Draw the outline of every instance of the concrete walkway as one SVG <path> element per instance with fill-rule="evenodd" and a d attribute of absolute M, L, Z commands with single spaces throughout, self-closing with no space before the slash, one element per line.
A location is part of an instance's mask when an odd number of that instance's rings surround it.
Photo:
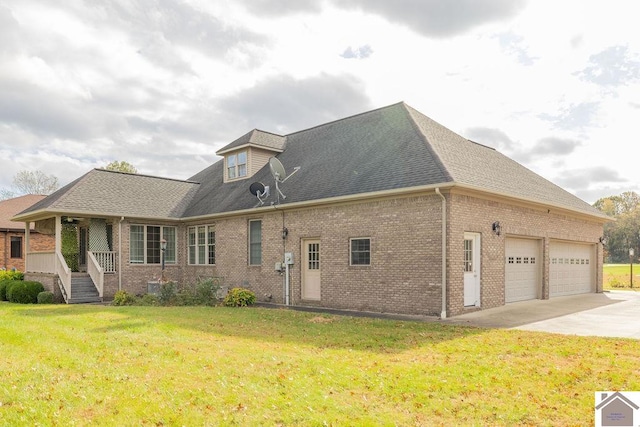
<path fill-rule="evenodd" d="M 640 339 L 640 293 L 625 291 L 612 291 L 598 294 L 586 294 L 554 298 L 547 300 L 535 300 L 511 303 L 504 306 L 461 315 L 442 320 L 442 323 L 493 328 L 504 328 L 547 332 L 574 335 L 632 338 Z"/>

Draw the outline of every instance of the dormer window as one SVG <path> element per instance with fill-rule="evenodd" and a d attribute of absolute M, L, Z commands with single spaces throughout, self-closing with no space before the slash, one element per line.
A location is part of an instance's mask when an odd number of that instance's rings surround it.
<path fill-rule="evenodd" d="M 242 151 L 226 156 L 227 166 L 227 179 L 231 180 L 233 179 L 245 177 L 247 174 L 247 151 Z"/>

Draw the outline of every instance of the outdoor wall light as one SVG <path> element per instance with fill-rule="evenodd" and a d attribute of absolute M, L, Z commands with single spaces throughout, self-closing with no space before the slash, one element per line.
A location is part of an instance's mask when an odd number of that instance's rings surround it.
<path fill-rule="evenodd" d="M 607 240 L 604 236 L 600 236 L 602 237 L 599 237 L 599 241 L 602 245 L 606 245 L 607 241 Z"/>
<path fill-rule="evenodd" d="M 285 226 L 285 228 L 283 228 L 282 233 L 282 239 L 286 239 L 288 235 L 288 230 Z"/>
<path fill-rule="evenodd" d="M 492 229 L 495 234 L 499 236 L 500 236 L 501 232 L 501 226 L 499 221 L 497 221 L 492 224 Z"/>

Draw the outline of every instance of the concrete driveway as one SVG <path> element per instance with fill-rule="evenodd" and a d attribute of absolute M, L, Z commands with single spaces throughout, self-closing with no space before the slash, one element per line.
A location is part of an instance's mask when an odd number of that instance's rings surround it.
<path fill-rule="evenodd" d="M 442 320 L 443 323 L 494 328 L 504 328 L 547 332 L 574 335 L 632 338 L 640 339 L 640 293 L 625 291 L 612 291 L 598 294 L 586 294 L 554 298 L 549 300 L 535 300 L 511 303 L 504 306 L 466 314 Z"/>

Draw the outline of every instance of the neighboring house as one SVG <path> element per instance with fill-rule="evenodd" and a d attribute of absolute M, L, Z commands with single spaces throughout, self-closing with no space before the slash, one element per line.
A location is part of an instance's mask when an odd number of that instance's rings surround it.
<path fill-rule="evenodd" d="M 166 240 L 165 278 L 191 284 L 199 277 L 220 277 L 227 287 L 241 286 L 254 290 L 259 301 L 380 312 L 449 316 L 526 299 L 543 299 L 602 290 L 602 225 L 610 219 L 593 207 L 493 149 L 465 139 L 403 103 L 399 103 L 283 136 L 255 129 L 216 152 L 222 159 L 185 181 L 94 169 L 15 217 L 18 221 L 44 223 L 55 229 L 59 244 L 61 223 L 75 223 L 80 231 L 80 251 L 103 297 L 110 299 L 119 288 L 135 293 L 146 293 L 148 282 L 161 276 L 162 240 Z M 70 273 L 64 269 L 63 257 L 35 257 L 26 268 L 52 287 L 58 276 L 66 293 L 70 293 Z M 275 156 L 291 176 L 276 185 L 270 164 Z"/>
<path fill-rule="evenodd" d="M 18 197 L 0 201 L 0 269 L 24 271 L 25 265 L 25 232 L 24 223 L 11 221 L 11 218 L 20 212 L 46 197 L 42 195 L 26 195 Z M 30 235 L 30 244 L 31 250 L 45 252 L 49 252 L 53 253 L 54 247 L 54 239 L 53 235 L 48 235 L 36 232 L 32 224 Z"/>

